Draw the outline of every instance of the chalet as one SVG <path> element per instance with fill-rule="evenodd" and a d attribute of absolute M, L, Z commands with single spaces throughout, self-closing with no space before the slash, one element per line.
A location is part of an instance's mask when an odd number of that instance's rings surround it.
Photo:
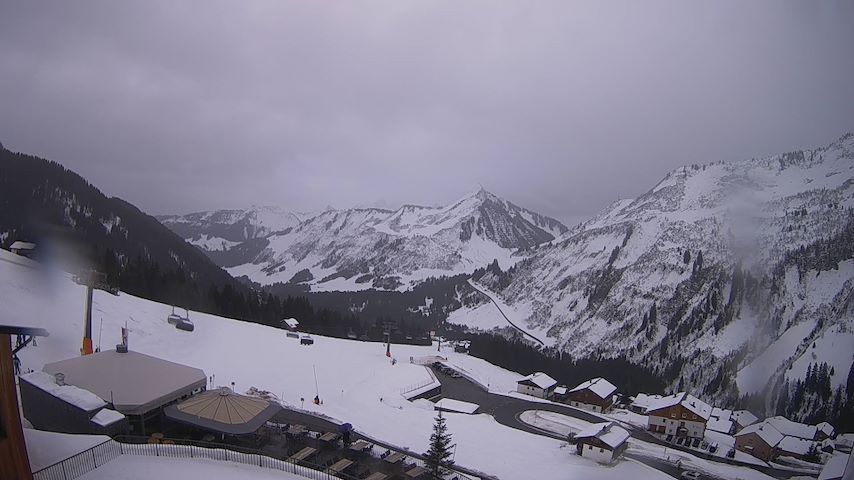
<path fill-rule="evenodd" d="M 647 407 L 648 421 L 648 430 L 659 435 L 671 435 L 695 438 L 703 438 L 705 433 L 707 423 L 710 417 L 713 408 L 701 400 L 685 392 L 674 394 L 650 402 Z"/>
<path fill-rule="evenodd" d="M 776 446 L 783 440 L 784 435 L 772 425 L 763 422 L 751 425 L 744 428 L 735 435 L 735 448 L 740 451 L 747 453 L 766 462 L 772 460 L 776 455 Z"/>
<path fill-rule="evenodd" d="M 804 439 L 790 436 L 785 436 L 778 444 L 776 450 L 777 457 L 792 457 L 804 461 L 809 461 L 811 453 L 815 454 L 818 450 L 818 447 L 814 441 Z"/>
<path fill-rule="evenodd" d="M 568 392 L 566 402 L 572 406 L 587 409 L 596 412 L 606 412 L 613 406 L 613 397 L 617 389 L 615 386 L 603 378 L 598 377 L 580 384 Z"/>
<path fill-rule="evenodd" d="M 282 325 L 288 330 L 293 331 L 297 331 L 299 324 L 299 322 L 294 318 L 286 318 L 281 321 Z"/>
<path fill-rule="evenodd" d="M 631 397 L 631 400 L 629 404 L 628 409 L 633 412 L 643 415 L 647 414 L 648 407 L 651 402 L 661 399 L 663 397 L 660 395 L 648 395 L 644 393 L 638 393 L 635 397 Z"/>
<path fill-rule="evenodd" d="M 837 436 L 834 441 L 834 445 L 835 449 L 840 451 L 849 453 L 852 452 L 852 447 L 854 447 L 854 433 L 845 433 Z"/>
<path fill-rule="evenodd" d="M 765 423 L 770 424 L 785 436 L 790 436 L 807 440 L 814 440 L 818 438 L 818 428 L 815 426 L 792 421 L 782 416 L 774 416 L 765 420 Z"/>
<path fill-rule="evenodd" d="M 731 418 L 735 425 L 735 430 L 739 431 L 748 426 L 754 424 L 758 422 L 758 418 L 751 412 L 747 410 L 738 410 L 732 412 Z"/>
<path fill-rule="evenodd" d="M 12 253 L 32 259 L 36 259 L 37 251 L 35 243 L 20 241 L 16 241 L 8 248 Z"/>
<path fill-rule="evenodd" d="M 577 433 L 574 438 L 576 445 L 577 453 L 582 456 L 604 464 L 611 463 L 623 453 L 627 447 L 627 441 L 629 437 L 629 433 L 613 421 L 601 423 L 591 425 Z"/>
<path fill-rule="evenodd" d="M 815 440 L 822 441 L 826 439 L 834 437 L 835 433 L 835 430 L 833 426 L 827 422 L 822 422 L 816 425 L 817 430 Z"/>
<path fill-rule="evenodd" d="M 735 422 L 732 419 L 733 411 L 726 409 L 722 409 L 718 407 L 714 407 L 710 415 L 706 428 L 709 430 L 730 435 L 736 432 Z"/>
<path fill-rule="evenodd" d="M 552 394 L 554 389 L 557 385 L 557 381 L 546 374 L 542 372 L 537 372 L 520 379 L 517 383 L 517 392 L 541 398 L 549 398 Z"/>

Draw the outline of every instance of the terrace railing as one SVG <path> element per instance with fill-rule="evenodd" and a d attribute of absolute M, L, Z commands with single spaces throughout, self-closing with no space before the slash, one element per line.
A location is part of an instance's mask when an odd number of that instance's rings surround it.
<path fill-rule="evenodd" d="M 74 480 L 123 455 L 129 455 L 174 458 L 196 458 L 232 462 L 287 472 L 313 480 L 358 480 L 358 478 L 344 473 L 331 474 L 325 471 L 327 467 L 303 461 L 297 463 L 268 456 L 261 451 L 232 445 L 181 439 L 166 439 L 169 443 L 147 443 L 149 437 L 118 436 L 33 473 L 34 480 Z M 462 480 L 472 480 L 467 476 L 455 471 L 450 477 Z M 420 458 L 410 457 L 417 465 L 424 466 L 424 462 Z"/>

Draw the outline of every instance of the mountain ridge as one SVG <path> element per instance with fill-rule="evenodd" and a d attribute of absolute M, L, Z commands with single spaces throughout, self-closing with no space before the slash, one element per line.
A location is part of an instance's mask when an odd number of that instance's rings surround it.
<path fill-rule="evenodd" d="M 552 240 L 569 229 L 557 220 L 520 207 L 481 188 L 448 205 L 436 207 L 406 204 L 394 209 L 359 207 L 344 209 L 328 209 L 301 219 L 283 209 L 276 209 L 279 219 L 263 215 L 278 207 L 254 207 L 244 210 L 203 211 L 185 215 L 167 215 L 157 217 L 161 222 L 208 254 L 213 260 L 236 276 L 244 276 L 260 284 L 285 283 L 309 283 L 313 289 L 328 290 L 395 289 L 408 288 L 427 277 L 471 272 L 497 258 L 507 267 L 522 257 L 515 252 Z"/>

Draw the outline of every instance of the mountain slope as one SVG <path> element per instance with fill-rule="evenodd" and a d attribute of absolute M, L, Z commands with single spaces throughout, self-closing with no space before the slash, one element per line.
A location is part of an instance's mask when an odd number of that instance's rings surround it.
<path fill-rule="evenodd" d="M 258 305 L 257 294 L 233 278 L 204 254 L 150 216 L 120 198 L 108 197 L 80 176 L 55 162 L 32 156 L 0 149 L 0 247 L 6 248 L 16 240 L 35 241 L 49 258 L 64 263 L 63 267 L 72 271 L 93 268 L 105 274 L 108 282 L 127 292 L 165 302 L 257 320 L 263 311 Z"/>
<path fill-rule="evenodd" d="M 389 289 L 407 288 L 428 277 L 468 272 L 497 259 L 506 267 L 524 257 L 518 252 L 549 241 L 566 232 L 567 228 L 558 221 L 517 206 L 482 189 L 446 207 L 403 206 L 394 211 L 374 208 L 332 209 L 305 217 L 268 207 L 256 207 L 243 211 L 200 212 L 183 216 L 159 216 L 163 223 L 203 250 L 215 261 L 236 276 L 245 276 L 259 283 L 291 282 L 309 284 L 313 290 L 359 290 L 368 288 Z"/>
<path fill-rule="evenodd" d="M 762 392 L 775 383 L 792 363 L 804 371 L 811 358 L 808 346 L 830 332 L 851 337 L 854 330 L 854 252 L 844 246 L 854 235 L 854 136 L 849 134 L 825 148 L 788 153 L 767 158 L 680 168 L 668 174 L 658 185 L 638 198 L 618 201 L 601 213 L 517 264 L 508 281 L 492 286 L 513 311 L 523 312 L 526 329 L 546 332 L 548 342 L 578 357 L 624 357 L 656 367 L 676 387 L 690 387 L 711 396 L 732 400 L 739 394 Z M 851 361 L 850 354 L 837 359 L 833 384 L 840 384 L 846 377 Z M 760 367 L 750 367 L 778 344 L 779 352 Z"/>

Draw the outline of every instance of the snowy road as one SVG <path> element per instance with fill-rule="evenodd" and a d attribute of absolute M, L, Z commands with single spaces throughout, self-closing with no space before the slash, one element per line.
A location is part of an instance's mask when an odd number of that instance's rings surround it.
<path fill-rule="evenodd" d="M 541 346 L 545 346 L 544 342 L 512 322 L 501 308 L 498 301 L 494 298 L 492 294 L 479 287 L 469 279 L 469 284 L 477 291 L 487 297 L 506 321 L 519 332 L 537 342 Z"/>
<path fill-rule="evenodd" d="M 520 418 L 524 412 L 533 410 L 557 413 L 591 423 L 606 422 L 611 420 L 586 411 L 554 403 L 531 401 L 519 398 L 489 392 L 465 378 L 454 378 L 436 370 L 436 375 L 442 385 L 442 396 L 478 404 L 480 408 L 479 412 L 489 414 L 500 424 L 519 430 L 538 435 L 565 441 L 565 437 L 524 422 Z M 626 457 L 645 464 L 675 478 L 679 478 L 683 470 L 668 462 L 644 455 L 625 453 Z M 678 446 L 666 443 L 643 430 L 627 424 L 623 424 L 633 438 L 647 443 L 664 446 L 676 450 L 681 450 Z M 786 479 L 799 474 L 789 471 L 766 467 L 751 467 L 746 468 L 753 468 L 773 477 Z M 686 451 L 693 455 L 697 455 L 697 451 Z"/>

